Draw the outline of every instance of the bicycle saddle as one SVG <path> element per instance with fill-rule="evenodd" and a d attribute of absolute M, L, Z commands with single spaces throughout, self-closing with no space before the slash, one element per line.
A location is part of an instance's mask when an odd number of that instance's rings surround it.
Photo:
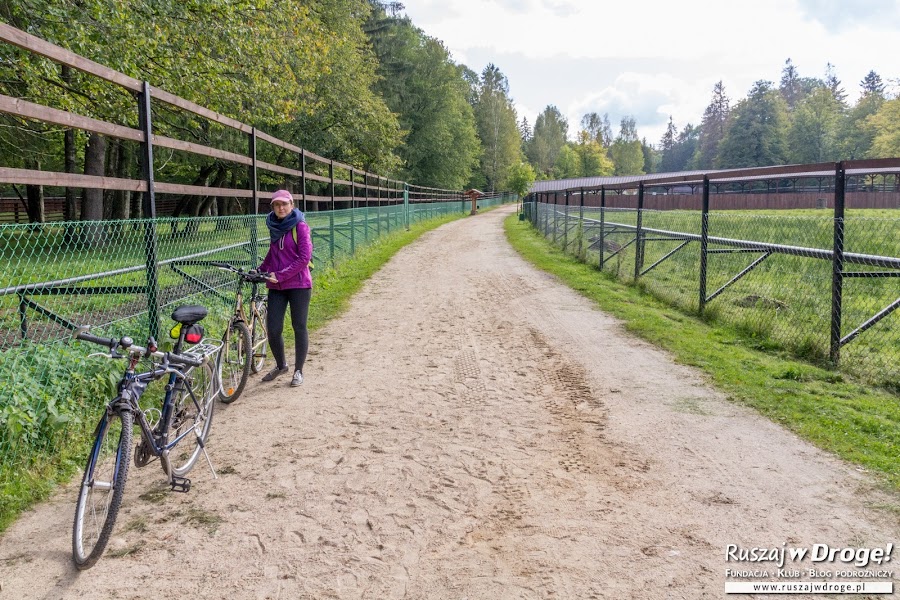
<path fill-rule="evenodd" d="M 207 309 L 203 306 L 199 305 L 187 305 L 176 308 L 171 316 L 173 320 L 186 326 L 197 323 L 206 317 L 208 313 Z"/>

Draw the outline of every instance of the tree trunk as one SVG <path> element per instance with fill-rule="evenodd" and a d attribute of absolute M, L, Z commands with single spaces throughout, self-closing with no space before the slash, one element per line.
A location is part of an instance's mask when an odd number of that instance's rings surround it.
<path fill-rule="evenodd" d="M 105 172 L 106 144 L 106 137 L 91 132 L 85 152 L 84 175 L 104 176 Z M 83 193 L 81 221 L 101 221 L 104 215 L 103 206 L 103 189 L 84 189 Z M 100 227 L 85 225 L 82 229 L 82 240 L 86 243 L 95 246 L 105 245 L 105 234 Z"/>
<path fill-rule="evenodd" d="M 105 176 L 106 138 L 99 134 L 91 133 L 85 151 L 84 175 Z M 86 189 L 83 194 L 81 220 L 103 220 L 103 189 Z"/>
<path fill-rule="evenodd" d="M 76 144 L 75 131 L 72 129 L 66 129 L 64 133 L 64 172 L 72 174 L 76 173 Z M 75 189 L 71 187 L 66 187 L 64 194 L 65 199 L 64 204 L 64 213 L 63 218 L 65 222 L 72 223 L 78 219 L 77 195 Z M 67 225 L 65 230 L 64 239 L 64 243 L 67 245 L 74 243 L 77 233 L 73 225 Z M 61 68 L 62 80 L 67 84 L 71 84 L 71 68 L 63 64 Z"/>
<path fill-rule="evenodd" d="M 64 134 L 64 171 L 67 173 L 75 173 L 76 169 L 76 159 L 75 134 L 74 130 L 67 129 Z M 77 220 L 77 196 L 74 188 L 70 187 L 66 187 L 65 192 L 64 215 L 64 221 L 71 222 Z"/>
<path fill-rule="evenodd" d="M 43 186 L 37 185 L 26 185 L 26 207 L 29 223 L 44 223 L 46 219 L 45 210 Z M 40 162 L 30 159 L 26 159 L 26 168 L 36 170 L 40 170 Z"/>
<path fill-rule="evenodd" d="M 122 179 L 127 178 L 127 169 L 129 157 L 128 146 L 124 145 L 119 139 L 114 144 L 114 149 L 109 156 L 115 159 L 110 166 L 112 176 Z M 130 213 L 129 192 L 122 190 L 114 190 L 111 195 L 110 202 L 110 218 L 114 220 L 124 220 L 130 218 Z"/>

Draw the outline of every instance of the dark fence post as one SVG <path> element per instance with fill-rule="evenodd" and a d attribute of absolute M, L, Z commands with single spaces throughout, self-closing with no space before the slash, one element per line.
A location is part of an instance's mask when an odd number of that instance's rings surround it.
<path fill-rule="evenodd" d="M 301 159 L 301 195 L 302 199 L 303 211 L 305 214 L 307 211 L 306 184 L 306 161 L 305 150 L 301 149 L 300 157 Z"/>
<path fill-rule="evenodd" d="M 553 215 L 554 213 L 553 228 L 554 226 L 552 240 L 555 245 L 558 238 L 558 212 L 557 208 L 558 204 L 558 192 L 554 190 L 554 194 Z"/>
<path fill-rule="evenodd" d="M 641 269 L 643 262 L 642 225 L 644 192 L 644 185 L 641 181 L 638 187 L 638 195 L 637 218 L 635 236 L 635 260 L 634 277 L 635 283 L 639 278 Z"/>
<path fill-rule="evenodd" d="M 354 219 L 356 205 L 355 204 L 355 179 L 354 170 L 350 168 L 350 193 L 351 201 L 350 224 L 350 233 L 351 255 L 355 255 L 355 217 Z"/>
<path fill-rule="evenodd" d="M 369 173 L 364 170 L 364 184 L 363 188 L 364 194 L 364 206 L 365 204 L 364 213 L 364 239 L 367 244 L 370 236 L 368 230 L 369 226 L 368 222 L 369 202 Z"/>
<path fill-rule="evenodd" d="M 158 262 L 157 251 L 156 212 L 153 155 L 151 104 L 150 84 L 146 80 L 143 84 L 143 91 L 138 95 L 139 123 L 144 135 L 144 141 L 142 145 L 141 160 L 142 175 L 147 185 L 147 190 L 143 198 L 143 212 L 146 223 L 145 228 L 145 238 L 147 278 L 147 300 L 149 335 L 159 340 L 159 291 L 157 266 Z"/>
<path fill-rule="evenodd" d="M 568 231 L 569 213 L 569 209 L 570 191 L 567 189 L 565 192 L 565 199 L 564 222 L 563 251 L 566 252 L 568 247 Z"/>
<path fill-rule="evenodd" d="M 846 176 L 843 162 L 837 162 L 835 170 L 834 229 L 834 242 L 832 280 L 832 293 L 830 349 L 830 360 L 835 367 L 839 365 L 841 342 L 842 316 L 842 296 L 844 249 L 844 232 L 845 190 Z"/>
<path fill-rule="evenodd" d="M 258 180 L 257 165 L 257 138 L 256 129 L 252 127 L 249 137 L 249 153 L 251 160 L 251 164 L 249 167 L 249 176 L 252 193 L 252 206 L 248 206 L 248 211 L 252 216 L 250 220 L 250 253 L 251 261 L 255 267 L 259 259 L 258 237 L 257 226 L 257 216 L 259 212 Z"/>
<path fill-rule="evenodd" d="M 335 201 L 334 159 L 330 159 L 329 164 L 330 192 L 331 204 L 329 214 L 329 230 L 330 234 L 329 253 L 331 265 L 334 266 L 335 254 L 335 234 L 334 223 Z"/>
<path fill-rule="evenodd" d="M 581 259 L 583 251 L 584 227 L 584 208 L 585 200 L 584 202 L 585 194 L 583 186 L 580 190 L 579 215 L 579 226 L 578 247 L 577 251 L 579 259 Z"/>
<path fill-rule="evenodd" d="M 710 185 L 708 176 L 704 175 L 702 187 L 701 239 L 700 250 L 700 270 L 699 293 L 699 307 L 698 312 L 702 315 L 705 309 L 707 294 L 707 271 L 708 249 L 709 210 L 710 196 Z"/>
<path fill-rule="evenodd" d="M 600 238 L 599 267 L 602 271 L 605 261 L 605 206 L 606 202 L 605 187 L 601 185 L 600 196 Z"/>

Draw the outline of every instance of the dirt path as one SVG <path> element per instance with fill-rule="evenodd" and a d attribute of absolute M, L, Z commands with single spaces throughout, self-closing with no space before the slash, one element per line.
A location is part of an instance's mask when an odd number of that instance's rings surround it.
<path fill-rule="evenodd" d="M 725 399 L 690 369 L 674 364 L 667 355 L 627 335 L 617 322 L 518 257 L 504 240 L 501 223 L 509 208 L 447 224 L 402 251 L 356 296 L 348 313 L 314 335 L 304 386 L 291 390 L 286 379 L 264 385 L 255 377 L 237 404 L 218 407 L 209 448 L 220 475 L 216 482 L 201 462 L 192 474 L 194 487 L 188 495 L 161 491 L 158 465 L 132 471 L 118 525 L 106 556 L 91 570 L 78 574 L 70 563 L 70 538 L 75 492 L 72 486 L 19 520 L 0 540 L 0 599 L 115 598 L 277 598 L 464 599 L 539 598 L 723 598 L 726 568 L 773 568 L 725 561 L 727 544 L 755 547 L 809 546 L 880 547 L 900 541 L 896 514 L 874 507 L 898 502 L 878 494 L 865 476 Z"/>

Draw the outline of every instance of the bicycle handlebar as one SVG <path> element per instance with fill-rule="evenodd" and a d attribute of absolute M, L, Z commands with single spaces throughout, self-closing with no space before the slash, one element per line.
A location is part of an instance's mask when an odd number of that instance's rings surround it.
<path fill-rule="evenodd" d="M 111 355 L 118 346 L 131 355 L 144 356 L 151 356 L 159 359 L 166 363 L 173 363 L 188 366 L 199 366 L 203 364 L 203 360 L 190 356 L 168 352 L 155 351 L 151 352 L 146 348 L 133 344 L 131 338 L 124 337 L 119 340 L 112 338 L 104 338 L 81 331 L 76 334 L 76 339 L 94 343 L 109 348 Z"/>
<path fill-rule="evenodd" d="M 244 272 L 243 270 L 225 262 L 214 261 L 210 261 L 209 264 L 220 269 L 231 271 L 238 275 L 242 279 L 250 283 L 265 283 L 269 278 L 271 274 L 264 272 L 256 272 L 252 271 L 248 272 Z"/>

